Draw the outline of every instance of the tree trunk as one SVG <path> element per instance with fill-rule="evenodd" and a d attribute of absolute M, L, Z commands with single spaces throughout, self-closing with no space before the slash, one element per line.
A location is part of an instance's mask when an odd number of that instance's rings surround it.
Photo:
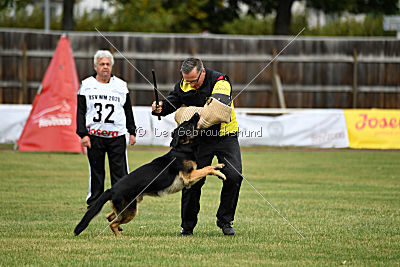
<path fill-rule="evenodd" d="M 74 26 L 73 10 L 75 2 L 75 0 L 64 0 L 63 3 L 63 11 L 62 26 L 62 30 L 71 31 L 73 32 L 75 24 Z"/>
<path fill-rule="evenodd" d="M 290 34 L 291 14 L 291 8 L 293 4 L 294 0 L 280 0 L 276 12 L 277 13 L 274 26 L 274 35 L 288 35 Z"/>

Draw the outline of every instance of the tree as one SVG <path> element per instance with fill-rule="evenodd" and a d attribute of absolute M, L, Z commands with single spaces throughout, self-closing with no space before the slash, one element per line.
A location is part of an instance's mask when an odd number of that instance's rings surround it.
<path fill-rule="evenodd" d="M 259 15 L 263 16 L 264 18 L 268 15 L 274 12 L 276 13 L 274 24 L 274 35 L 290 35 L 290 27 L 292 15 L 291 10 L 294 0 L 237 0 L 242 4 L 248 6 L 248 13 L 256 16 Z"/>
<path fill-rule="evenodd" d="M 335 0 L 303 0 L 301 1 L 306 2 L 307 6 L 320 10 L 328 14 L 340 14 L 346 11 L 357 14 L 363 13 L 378 14 L 395 14 L 399 12 L 398 0 L 343 0 L 339 1 Z M 231 2 L 235 2 L 235 7 L 239 6 L 239 3 L 247 5 L 249 7 L 248 12 L 250 14 L 265 16 L 274 12 L 276 12 L 274 27 L 274 34 L 279 35 L 286 35 L 290 34 L 290 28 L 292 16 L 291 10 L 294 0 L 232 0 Z"/>
<path fill-rule="evenodd" d="M 28 5 L 33 3 L 33 0 L 0 0 L 0 10 L 4 10 L 8 8 L 14 8 L 17 10 L 24 8 Z"/>
<path fill-rule="evenodd" d="M 174 0 L 165 0 L 163 3 L 163 8 L 171 11 L 175 15 L 176 23 L 173 30 L 180 32 L 184 32 L 189 27 L 189 32 L 201 32 L 205 31 L 215 33 L 220 33 L 224 22 L 231 21 L 239 16 L 239 9 L 237 5 L 237 1 L 230 0 L 226 2 L 222 0 L 190 0 L 186 1 Z"/>
<path fill-rule="evenodd" d="M 399 12 L 398 0 L 344 0 L 340 1 L 334 0 L 327 0 L 323 1 L 317 0 L 304 0 L 307 2 L 307 6 L 323 11 L 324 13 L 331 14 L 335 13 L 340 14 L 345 11 L 356 14 L 363 14 L 361 13 L 370 14 L 395 14 Z"/>
<path fill-rule="evenodd" d="M 274 26 L 274 34 L 277 35 L 289 35 L 290 33 L 290 28 L 292 15 L 291 10 L 294 0 L 280 0 L 276 9 L 276 16 Z"/>
<path fill-rule="evenodd" d="M 105 0 L 116 7 L 116 13 L 119 15 L 114 18 L 116 30 L 150 31 L 153 32 L 186 32 L 197 33 L 206 31 L 214 33 L 221 33 L 223 25 L 225 21 L 230 21 L 238 17 L 239 8 L 235 7 L 236 0 L 189 0 L 185 1 L 175 0 Z"/>
<path fill-rule="evenodd" d="M 64 0 L 63 3 L 63 7 L 62 26 L 62 30 L 71 31 L 73 31 L 75 26 L 73 12 L 75 1 L 76 0 Z"/>

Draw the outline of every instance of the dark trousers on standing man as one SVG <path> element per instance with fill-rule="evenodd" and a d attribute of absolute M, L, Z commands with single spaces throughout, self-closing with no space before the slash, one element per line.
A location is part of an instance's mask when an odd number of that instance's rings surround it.
<path fill-rule="evenodd" d="M 126 142 L 125 135 L 111 138 L 107 138 L 90 135 L 91 148 L 86 150 L 89 162 L 89 188 L 86 200 L 88 207 L 92 205 L 104 191 L 105 171 L 105 154 L 107 153 L 108 157 L 111 181 L 111 185 L 113 185 L 120 179 L 128 173 L 128 167 L 126 151 Z"/>
<path fill-rule="evenodd" d="M 225 167 L 221 170 L 227 178 L 223 183 L 220 199 L 220 204 L 216 215 L 218 220 L 222 223 L 233 222 L 239 195 L 239 192 L 242 180 L 242 168 L 240 148 L 237 136 L 223 136 L 221 137 L 210 137 L 206 140 L 202 140 L 198 148 L 197 155 L 197 168 L 199 169 L 211 165 L 214 156 L 217 156 L 218 162 L 225 164 Z M 197 222 L 197 216 L 200 210 L 200 203 L 201 189 L 205 182 L 205 177 L 195 184 L 189 189 L 183 189 L 182 193 L 181 212 L 181 216 L 182 220 L 181 227 L 186 230 L 193 230 Z"/>

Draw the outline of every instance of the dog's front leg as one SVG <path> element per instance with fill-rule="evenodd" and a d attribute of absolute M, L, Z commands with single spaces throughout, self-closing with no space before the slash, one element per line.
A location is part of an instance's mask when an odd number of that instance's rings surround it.
<path fill-rule="evenodd" d="M 208 175 L 215 175 L 224 180 L 226 180 L 226 176 L 220 171 L 215 169 L 219 169 L 224 167 L 224 164 L 215 164 L 217 165 L 207 166 L 203 168 L 191 171 L 188 179 L 187 180 L 188 183 L 193 184 L 197 182 L 199 180 Z"/>

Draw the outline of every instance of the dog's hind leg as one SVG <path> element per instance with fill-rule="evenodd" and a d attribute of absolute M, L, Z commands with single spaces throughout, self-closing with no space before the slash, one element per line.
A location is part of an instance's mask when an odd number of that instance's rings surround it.
<path fill-rule="evenodd" d="M 109 225 L 115 236 L 122 236 L 121 232 L 119 231 L 122 231 L 121 224 L 125 224 L 129 222 L 137 215 L 138 211 L 137 206 L 137 202 L 135 201 L 133 202 L 127 207 L 120 203 L 124 203 L 126 201 L 116 202 L 115 201 L 115 200 L 110 202 L 113 210 L 112 212 L 106 215 L 107 220 L 111 223 Z M 116 205 L 114 203 L 119 203 Z"/>
<path fill-rule="evenodd" d="M 108 214 L 107 213 L 106 217 L 109 222 L 113 221 L 116 217 L 115 213 L 113 212 L 112 212 Z M 123 230 L 121 226 L 119 226 L 118 229 L 121 233 Z"/>
<path fill-rule="evenodd" d="M 120 224 L 119 220 L 114 221 L 116 217 L 116 215 L 113 210 L 112 212 L 106 215 L 107 220 L 111 223 L 110 226 L 111 229 L 116 236 L 120 236 L 122 235 L 119 230 L 120 230 L 119 226 L 121 223 Z"/>
<path fill-rule="evenodd" d="M 115 219 L 116 216 L 113 210 L 112 212 L 106 215 L 107 220 L 110 222 Z"/>
<path fill-rule="evenodd" d="M 120 222 L 116 221 L 115 221 L 111 223 L 110 226 L 110 227 L 113 232 L 115 236 L 122 236 L 121 232 L 118 229 L 120 225 Z"/>

